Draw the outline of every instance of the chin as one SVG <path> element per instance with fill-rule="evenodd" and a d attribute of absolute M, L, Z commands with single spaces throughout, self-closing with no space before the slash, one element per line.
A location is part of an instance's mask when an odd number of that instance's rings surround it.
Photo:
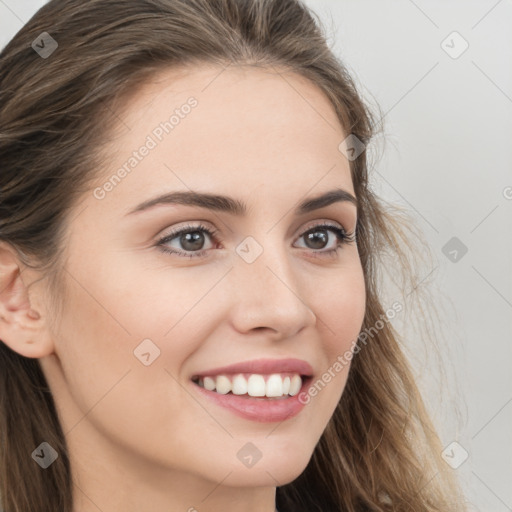
<path fill-rule="evenodd" d="M 291 453 L 286 450 L 275 450 L 272 454 L 266 457 L 262 456 L 260 460 L 251 467 L 246 467 L 242 464 L 238 464 L 231 468 L 232 472 L 226 482 L 229 481 L 229 485 L 239 487 L 270 486 L 274 487 L 288 484 L 300 476 L 307 466 L 311 458 L 312 452 L 300 451 L 296 450 Z"/>

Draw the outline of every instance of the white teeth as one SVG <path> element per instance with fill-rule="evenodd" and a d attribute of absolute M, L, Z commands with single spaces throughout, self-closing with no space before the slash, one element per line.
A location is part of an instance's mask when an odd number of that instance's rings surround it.
<path fill-rule="evenodd" d="M 212 391 L 215 390 L 215 381 L 213 378 L 209 377 L 205 377 L 203 380 L 203 387 L 208 390 Z"/>
<path fill-rule="evenodd" d="M 290 384 L 290 377 L 288 376 L 286 376 L 284 380 L 283 378 L 283 394 L 289 394 Z"/>
<path fill-rule="evenodd" d="M 302 385 L 302 383 L 301 379 L 299 375 L 294 375 L 291 380 L 290 385 L 289 394 L 292 396 L 296 395 L 299 391 Z"/>
<path fill-rule="evenodd" d="M 283 395 L 283 380 L 280 375 L 276 374 L 272 374 L 268 379 L 266 383 L 265 393 L 267 397 L 278 397 Z"/>
<path fill-rule="evenodd" d="M 293 396 L 297 394 L 302 386 L 302 378 L 297 374 L 290 376 L 288 375 L 283 378 L 281 374 L 272 374 L 267 377 L 259 374 L 252 374 L 247 378 L 241 374 L 236 374 L 232 380 L 225 375 L 219 375 L 215 377 L 206 377 L 199 379 L 199 385 L 210 391 L 215 391 L 221 394 L 226 394 L 230 392 L 236 395 L 247 395 L 257 397 L 263 397 L 276 398 L 283 397 L 288 395 Z"/>
<path fill-rule="evenodd" d="M 265 396 L 266 387 L 264 377 L 261 375 L 254 374 L 249 377 L 248 382 L 248 393 L 250 396 L 259 397 Z"/>
<path fill-rule="evenodd" d="M 221 394 L 226 394 L 230 392 L 231 390 L 231 383 L 229 379 L 225 376 L 221 375 L 217 377 L 216 382 L 216 391 Z"/>
<path fill-rule="evenodd" d="M 233 380 L 232 389 L 232 393 L 238 395 L 240 395 L 247 394 L 248 390 L 248 384 L 246 379 L 241 375 L 237 375 Z"/>

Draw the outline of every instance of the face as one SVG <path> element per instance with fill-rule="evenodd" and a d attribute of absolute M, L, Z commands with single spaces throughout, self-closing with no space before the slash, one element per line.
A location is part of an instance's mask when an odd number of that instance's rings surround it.
<path fill-rule="evenodd" d="M 53 390 L 69 445 L 78 462 L 79 454 L 136 461 L 146 471 L 187 474 L 195 478 L 217 482 L 228 475 L 230 486 L 282 485 L 295 479 L 304 469 L 343 392 L 350 363 L 334 365 L 349 350 L 360 331 L 365 309 L 364 279 L 356 243 L 347 238 L 356 230 L 357 210 L 345 193 L 355 195 L 347 158 L 337 148 L 346 136 L 327 98 L 314 85 L 300 76 L 247 67 L 221 69 L 204 65 L 183 72 L 165 71 L 137 92 L 120 115 L 119 127 L 105 147 L 110 159 L 96 186 L 84 197 L 67 224 L 65 305 L 53 331 L 54 354 L 40 360 Z M 229 197 L 208 197 L 199 205 L 177 192 Z M 341 189 L 335 200 L 312 204 L 310 200 Z M 147 202 L 166 194 L 175 194 L 172 202 Z M 316 392 L 307 393 L 321 379 Z"/>

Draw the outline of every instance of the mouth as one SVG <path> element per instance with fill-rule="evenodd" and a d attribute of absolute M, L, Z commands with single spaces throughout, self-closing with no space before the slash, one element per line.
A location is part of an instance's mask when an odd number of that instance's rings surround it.
<path fill-rule="evenodd" d="M 272 400 L 284 400 L 297 395 L 307 382 L 311 380 L 311 376 L 307 375 L 303 375 L 295 372 L 283 372 L 279 373 L 266 374 L 246 373 L 226 374 L 199 376 L 193 376 L 191 380 L 196 385 L 208 391 L 221 395 L 235 395 L 248 398 L 256 398 Z"/>
<path fill-rule="evenodd" d="M 240 362 L 226 366 L 214 368 L 195 373 L 190 378 L 192 387 L 203 399 L 240 417 L 255 422 L 280 422 L 288 420 L 298 415 L 309 401 L 303 398 L 313 379 L 314 369 L 307 361 L 295 358 L 285 359 L 258 359 Z"/>

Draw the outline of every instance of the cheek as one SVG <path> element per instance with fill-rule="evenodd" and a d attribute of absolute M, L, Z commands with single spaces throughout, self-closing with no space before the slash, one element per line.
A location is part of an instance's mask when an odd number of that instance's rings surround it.
<path fill-rule="evenodd" d="M 103 260 L 77 259 L 72 265 L 72 274 L 66 282 L 67 298 L 56 334 L 56 344 L 70 392 L 81 409 L 85 412 L 129 371 L 126 381 L 138 380 L 136 387 L 142 397 L 149 389 L 153 395 L 156 385 L 163 393 L 178 391 L 179 387 L 166 370 L 178 379 L 181 366 L 201 345 L 211 329 L 212 313 L 219 314 L 215 307 L 220 288 L 213 289 L 226 272 L 226 268 L 195 268 L 193 273 L 167 267 L 142 268 L 129 258 L 121 263 L 104 255 Z"/>
<path fill-rule="evenodd" d="M 310 405 L 311 421 L 317 423 L 322 430 L 332 415 L 344 389 L 350 368 L 355 344 L 363 323 L 366 306 L 365 284 L 363 272 L 361 266 L 356 264 L 346 268 L 335 278 L 326 283 L 321 292 L 317 291 L 314 296 L 314 302 L 311 306 L 317 315 L 317 328 L 320 334 L 321 346 L 319 350 L 323 355 L 323 364 L 320 373 L 301 397 L 302 402 Z"/>
<path fill-rule="evenodd" d="M 185 336 L 182 325 L 190 327 L 190 322 L 181 322 L 166 337 L 162 335 L 184 316 L 180 302 L 158 292 L 164 286 L 146 282 L 147 287 L 158 291 L 152 296 L 137 292 L 145 290 L 134 278 L 123 294 L 112 285 L 120 276 L 110 276 L 110 283 L 106 283 L 98 274 L 86 282 L 82 273 L 82 286 L 77 284 L 79 278 L 76 272 L 68 284 L 68 297 L 56 334 L 56 344 L 63 375 L 63 381 L 56 381 L 55 395 L 58 399 L 65 432 L 70 431 L 69 438 L 74 447 L 82 439 L 94 439 L 92 432 L 97 431 L 145 457 L 150 454 L 155 458 L 168 458 L 181 450 L 180 443 L 188 434 L 169 436 L 169 432 L 179 415 L 204 413 L 182 388 L 179 382 L 178 369 L 191 352 L 186 339 L 179 340 L 179 335 Z M 188 340 L 196 338 L 189 332 Z M 148 441 L 148 429 L 152 434 Z"/>
<path fill-rule="evenodd" d="M 68 395 L 62 403 L 73 402 L 83 415 L 95 404 L 99 402 L 109 389 L 116 385 L 133 364 L 133 351 L 137 340 L 117 307 L 120 300 L 113 300 L 101 294 L 98 284 L 90 279 L 86 280 L 74 273 L 67 283 L 68 292 L 66 300 L 55 336 L 56 352 L 59 358 Z M 64 391 L 57 389 L 55 393 L 64 395 Z M 79 414 L 76 410 L 72 414 Z"/>
<path fill-rule="evenodd" d="M 318 305 L 317 310 L 317 325 L 323 334 L 324 349 L 331 362 L 353 345 L 360 332 L 364 318 L 366 307 L 365 282 L 362 268 L 359 264 L 355 263 L 342 271 L 338 277 L 334 278 L 327 283 L 322 292 L 317 294 Z"/>

